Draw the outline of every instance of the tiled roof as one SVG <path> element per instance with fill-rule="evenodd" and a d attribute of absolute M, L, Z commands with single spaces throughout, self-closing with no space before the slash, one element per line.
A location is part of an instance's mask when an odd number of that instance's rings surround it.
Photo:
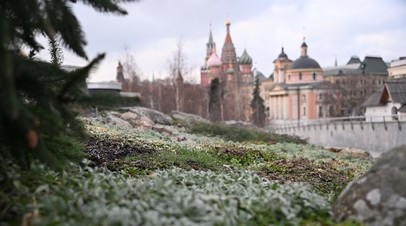
<path fill-rule="evenodd" d="M 376 91 L 369 97 L 364 102 L 361 106 L 364 107 L 373 106 L 377 106 L 381 105 L 380 101 L 384 88 L 385 87 L 381 87 L 378 91 Z"/>
<path fill-rule="evenodd" d="M 323 72 L 324 76 L 337 75 L 362 74 L 362 70 L 360 70 L 360 67 L 361 63 L 353 63 L 355 64 L 339 65 L 341 66 L 327 67 L 323 68 Z"/>
<path fill-rule="evenodd" d="M 359 61 L 359 58 L 353 56 L 347 64 L 333 67 L 329 67 L 323 68 L 324 76 L 345 75 L 369 74 L 376 75 L 381 75 L 383 76 L 388 75 L 387 69 L 388 67 L 381 57 L 366 56 L 363 62 Z"/>
<path fill-rule="evenodd" d="M 387 74 L 387 65 L 383 60 L 381 57 L 378 57 L 366 56 L 363 62 L 364 67 L 363 69 L 365 74 Z"/>
<path fill-rule="evenodd" d="M 386 82 L 385 86 L 386 86 L 389 93 L 393 102 L 395 103 L 399 103 L 403 104 L 406 103 L 406 80 L 404 79 L 396 79 L 394 80 L 390 80 Z"/>
<path fill-rule="evenodd" d="M 378 91 L 374 92 L 362 105 L 363 107 L 384 105 L 386 103 L 382 103 L 383 99 L 382 98 L 386 92 L 389 94 L 393 103 L 399 103 L 403 105 L 406 104 L 406 79 L 394 79 L 392 80 L 388 80 L 384 86 Z"/>
<path fill-rule="evenodd" d="M 361 62 L 358 56 L 352 56 L 348 62 L 347 61 L 347 65 L 352 64 L 357 64 L 361 63 Z"/>

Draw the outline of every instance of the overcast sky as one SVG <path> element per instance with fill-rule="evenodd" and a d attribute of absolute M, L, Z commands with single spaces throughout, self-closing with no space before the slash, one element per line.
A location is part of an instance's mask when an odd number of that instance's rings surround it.
<path fill-rule="evenodd" d="M 381 56 L 386 62 L 406 55 L 406 0 L 243 0 L 142 0 L 137 3 L 123 5 L 130 14 L 124 17 L 97 13 L 88 7 L 78 4 L 74 5 L 74 9 L 86 34 L 88 44 L 86 50 L 90 59 L 98 53 L 107 52 L 107 57 L 92 76 L 91 81 L 107 81 L 115 79 L 117 62 L 122 58 L 126 46 L 134 56 L 144 79 L 151 79 L 153 74 L 157 77 L 165 77 L 168 72 L 168 60 L 175 49 L 179 39 L 183 40 L 188 65 L 196 69 L 190 76 L 200 82 L 199 68 L 203 64 L 209 32 L 209 24 L 212 24 L 213 36 L 217 46 L 217 52 L 220 56 L 226 33 L 225 21 L 228 17 L 231 22 L 231 36 L 239 57 L 245 48 L 253 59 L 254 67 L 268 76 L 273 72 L 273 61 L 279 54 L 283 45 L 290 59 L 294 60 L 299 57 L 303 34 L 305 35 L 308 48 L 308 55 L 319 62 L 322 67 L 333 66 L 336 56 L 339 64 L 345 64 L 353 54 L 363 59 L 366 55 Z M 66 50 L 64 54 L 64 64 L 73 65 L 85 65 L 85 61 L 71 54 Z M 42 58 L 48 59 L 48 51 L 44 50 L 38 55 Z"/>

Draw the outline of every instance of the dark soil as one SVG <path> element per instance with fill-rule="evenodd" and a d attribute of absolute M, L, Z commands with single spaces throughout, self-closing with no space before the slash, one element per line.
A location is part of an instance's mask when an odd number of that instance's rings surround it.
<path fill-rule="evenodd" d="M 342 173 L 338 172 L 332 164 L 327 162 L 321 163 L 316 163 L 307 159 L 301 158 L 295 158 L 293 159 L 283 159 L 274 161 L 267 167 L 268 169 L 264 172 L 264 176 L 271 180 L 277 180 L 283 183 L 296 182 L 307 182 L 315 188 L 324 193 L 335 192 L 341 191 L 343 188 L 352 178 L 349 178 L 349 175 L 345 175 Z"/>
<path fill-rule="evenodd" d="M 156 152 L 155 150 L 149 148 L 143 147 L 132 146 L 122 141 L 102 139 L 98 138 L 91 137 L 86 147 L 85 152 L 89 155 L 89 159 L 94 162 L 95 166 L 105 166 L 116 160 L 120 160 L 132 155 L 141 154 L 152 154 Z"/>

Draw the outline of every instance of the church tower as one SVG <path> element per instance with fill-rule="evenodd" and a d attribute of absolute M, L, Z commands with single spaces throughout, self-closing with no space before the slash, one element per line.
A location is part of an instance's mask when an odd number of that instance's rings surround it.
<path fill-rule="evenodd" d="M 237 62 L 237 58 L 235 48 L 231 38 L 230 31 L 230 27 L 231 23 L 230 20 L 227 19 L 225 24 L 227 29 L 227 32 L 225 40 L 222 51 L 221 60 L 223 64 L 223 71 L 227 71 L 230 67 L 230 63 L 234 69 L 235 67 L 236 69 Z"/>
<path fill-rule="evenodd" d="M 216 44 L 213 40 L 212 30 L 211 27 L 211 23 L 210 25 L 209 40 L 207 44 L 206 44 L 207 46 L 205 62 L 207 65 L 207 60 L 209 59 L 212 54 L 212 53 L 216 53 Z"/>
<path fill-rule="evenodd" d="M 284 47 L 282 47 L 281 52 L 278 57 L 278 58 L 273 61 L 274 65 L 274 73 L 273 71 L 274 81 L 276 83 L 285 83 L 287 78 L 287 71 L 290 67 L 290 65 L 292 62 L 293 61 L 289 59 L 287 55 L 284 51 Z"/>
<path fill-rule="evenodd" d="M 123 72 L 123 67 L 121 63 L 122 62 L 119 62 L 117 68 L 116 81 L 121 83 L 125 82 L 125 80 Z"/>

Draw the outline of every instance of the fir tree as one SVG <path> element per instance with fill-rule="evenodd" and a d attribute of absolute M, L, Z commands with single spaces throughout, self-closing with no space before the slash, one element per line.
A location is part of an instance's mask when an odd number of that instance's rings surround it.
<path fill-rule="evenodd" d="M 82 29 L 71 7 L 78 1 L 95 9 L 100 12 L 123 15 L 127 12 L 119 6 L 116 0 L 25 0 L 2 0 L 0 4 L 0 110 L 0 157 L 11 158 L 17 162 L 27 164 L 34 157 L 56 166 L 63 160 L 75 158 L 80 156 L 77 146 L 78 139 L 84 137 L 84 131 L 73 110 L 75 105 L 84 95 L 82 85 L 93 67 L 97 66 L 104 57 L 104 54 L 97 55 L 87 66 L 71 72 L 67 72 L 48 62 L 39 61 L 32 56 L 43 47 L 37 42 L 38 34 L 47 37 L 58 37 L 62 45 L 80 57 L 88 59 L 84 49 L 86 43 Z M 30 53 L 30 57 L 26 57 L 20 54 L 22 45 L 35 50 Z M 133 0 L 125 0 L 129 2 Z"/>
<path fill-rule="evenodd" d="M 265 125 L 265 110 L 264 101 L 260 95 L 260 82 L 258 78 L 256 78 L 255 87 L 253 91 L 253 98 L 250 105 L 253 113 L 252 116 L 253 124 L 259 127 L 264 127 Z"/>
<path fill-rule="evenodd" d="M 208 108 L 209 112 L 209 119 L 214 122 L 217 122 L 222 121 L 221 112 L 221 104 L 222 94 L 221 85 L 218 78 L 216 78 L 211 81 L 210 85 L 209 94 L 209 104 Z"/>
<path fill-rule="evenodd" d="M 62 64 L 63 60 L 63 53 L 59 43 L 57 40 L 57 37 L 54 36 L 50 36 L 48 40 L 49 46 L 49 50 L 51 57 L 51 63 L 57 66 L 59 66 Z"/>

